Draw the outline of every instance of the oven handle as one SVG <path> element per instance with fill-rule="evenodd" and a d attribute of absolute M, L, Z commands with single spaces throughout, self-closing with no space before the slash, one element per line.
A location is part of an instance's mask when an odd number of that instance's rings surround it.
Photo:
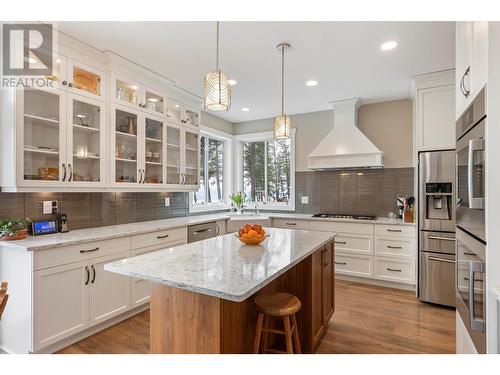
<path fill-rule="evenodd" d="M 471 329 L 476 331 L 485 332 L 485 321 L 481 319 L 476 319 L 475 315 L 474 306 L 474 281 L 475 281 L 474 277 L 476 272 L 480 273 L 484 273 L 484 263 L 475 261 L 471 261 L 469 269 L 469 318 Z"/>
<path fill-rule="evenodd" d="M 447 263 L 455 263 L 455 260 L 448 259 L 444 258 L 440 258 L 429 256 L 428 260 L 433 261 L 437 261 Z"/>
<path fill-rule="evenodd" d="M 468 186 L 469 204 L 469 208 L 474 209 L 484 209 L 484 197 L 478 198 L 474 198 L 473 195 L 474 178 L 473 161 L 474 151 L 483 151 L 485 147 L 484 146 L 484 139 L 469 139 L 468 156 Z"/>
<path fill-rule="evenodd" d="M 448 237 L 439 236 L 429 235 L 428 238 L 434 240 L 441 240 L 454 242 L 456 238 Z"/>

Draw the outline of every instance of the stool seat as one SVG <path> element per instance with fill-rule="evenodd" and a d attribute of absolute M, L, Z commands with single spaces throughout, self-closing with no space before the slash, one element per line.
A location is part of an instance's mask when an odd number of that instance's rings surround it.
<path fill-rule="evenodd" d="M 277 317 L 288 316 L 294 314 L 299 311 L 301 307 L 301 303 L 299 299 L 295 296 L 291 294 L 282 292 L 275 292 L 271 293 L 267 293 L 259 295 L 255 298 L 255 303 L 258 309 L 265 314 L 271 316 Z"/>

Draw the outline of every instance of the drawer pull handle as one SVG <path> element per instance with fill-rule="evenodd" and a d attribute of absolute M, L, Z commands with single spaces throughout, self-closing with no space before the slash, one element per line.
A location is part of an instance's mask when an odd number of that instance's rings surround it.
<path fill-rule="evenodd" d="M 477 255 L 475 253 L 465 252 L 464 251 L 464 255 L 473 256 Z"/>
<path fill-rule="evenodd" d="M 346 241 L 335 241 L 335 244 L 346 244 Z"/>
<path fill-rule="evenodd" d="M 387 248 L 392 249 L 402 249 L 402 247 L 400 246 L 393 246 L 387 245 Z"/>
<path fill-rule="evenodd" d="M 432 261 L 435 261 L 447 263 L 455 263 L 455 260 L 447 259 L 443 258 L 431 257 L 431 255 L 428 259 Z"/>
<path fill-rule="evenodd" d="M 208 229 L 204 229 L 196 231 L 193 232 L 194 235 L 198 235 L 198 234 L 206 232 L 212 232 L 212 228 L 206 228 Z"/>
<path fill-rule="evenodd" d="M 402 232 L 402 230 L 400 229 L 387 229 L 388 232 Z"/>
<path fill-rule="evenodd" d="M 80 253 L 83 253 L 81 254 L 85 253 L 94 252 L 99 250 L 99 247 L 96 247 L 96 248 L 88 250 L 80 250 Z"/>
<path fill-rule="evenodd" d="M 474 282 L 483 282 L 483 280 L 479 279 L 475 279 Z M 466 281 L 469 281 L 469 278 L 467 277 L 462 278 Z"/>
<path fill-rule="evenodd" d="M 385 268 L 389 271 L 394 272 L 403 272 L 401 271 L 403 270 L 399 269 Z"/>
<path fill-rule="evenodd" d="M 427 238 L 434 240 L 441 240 L 454 242 L 455 240 L 454 238 L 438 236 L 433 236 L 431 235 Z"/>
<path fill-rule="evenodd" d="M 335 261 L 334 263 L 338 265 L 347 265 L 347 263 L 345 262 L 341 262 Z"/>
<path fill-rule="evenodd" d="M 169 236 L 169 234 L 165 234 L 167 235 L 163 235 L 157 236 L 157 239 L 162 239 L 170 237 Z"/>
<path fill-rule="evenodd" d="M 293 226 L 297 225 L 297 223 L 291 222 L 285 222 L 286 225 L 293 225 Z"/>
<path fill-rule="evenodd" d="M 91 268 L 93 272 L 93 276 L 91 281 L 92 285 L 95 281 L 96 279 L 96 271 L 94 265 L 91 265 Z"/>

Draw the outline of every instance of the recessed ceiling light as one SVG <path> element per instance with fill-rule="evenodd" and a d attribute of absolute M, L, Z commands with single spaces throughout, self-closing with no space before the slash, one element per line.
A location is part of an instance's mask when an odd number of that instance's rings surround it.
<path fill-rule="evenodd" d="M 245 112 L 251 111 L 250 110 L 250 108 L 246 107 L 242 107 L 241 110 Z"/>
<path fill-rule="evenodd" d="M 179 104 L 175 104 L 175 106 L 174 104 L 175 108 L 179 108 Z"/>
<path fill-rule="evenodd" d="M 229 85 L 233 86 L 237 84 L 237 81 L 233 79 L 229 79 L 228 82 Z"/>
<path fill-rule="evenodd" d="M 306 82 L 306 85 L 310 87 L 314 87 L 314 86 L 318 85 L 318 81 L 314 80 L 310 80 Z"/>
<path fill-rule="evenodd" d="M 380 46 L 381 50 L 386 51 L 391 50 L 397 47 L 398 43 L 395 41 L 387 41 Z"/>

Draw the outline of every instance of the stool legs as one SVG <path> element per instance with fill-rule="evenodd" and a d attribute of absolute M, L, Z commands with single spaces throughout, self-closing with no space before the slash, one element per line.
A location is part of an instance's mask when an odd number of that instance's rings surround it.
<path fill-rule="evenodd" d="M 257 319 L 256 329 L 253 352 L 255 354 L 267 352 L 268 338 L 268 332 L 281 334 L 285 336 L 286 349 L 286 353 L 291 354 L 295 353 L 297 354 L 301 354 L 301 348 L 296 318 L 295 314 L 282 317 L 284 329 L 283 331 L 269 328 L 269 317 L 263 313 L 259 313 Z M 261 348 L 261 339 L 262 341 L 262 351 Z"/>
<path fill-rule="evenodd" d="M 291 317 L 291 321 L 293 326 L 293 338 L 294 342 L 295 350 L 297 354 L 301 354 L 301 348 L 298 331 L 298 327 L 295 314 L 294 313 Z"/>
<path fill-rule="evenodd" d="M 259 352 L 261 336 L 262 336 L 262 329 L 264 317 L 264 313 L 260 313 L 259 312 L 257 321 L 256 332 L 254 342 L 254 347 L 253 352 L 254 354 L 258 354 Z"/>
<path fill-rule="evenodd" d="M 284 318 L 283 316 L 284 328 L 286 345 L 286 349 L 288 354 L 293 354 L 292 334 L 292 332 L 290 322 L 290 318 L 289 316 L 285 316 Z"/>

